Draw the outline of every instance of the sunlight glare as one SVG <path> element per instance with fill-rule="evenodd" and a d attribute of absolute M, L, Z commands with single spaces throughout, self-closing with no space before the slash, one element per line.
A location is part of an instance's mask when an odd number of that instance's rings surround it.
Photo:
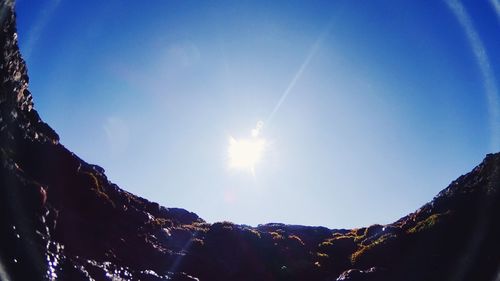
<path fill-rule="evenodd" d="M 251 131 L 252 138 L 248 139 L 240 139 L 238 140 L 231 136 L 230 135 L 229 142 L 228 153 L 229 163 L 229 167 L 235 169 L 239 169 L 249 171 L 253 174 L 255 174 L 254 170 L 255 166 L 261 159 L 266 146 L 266 142 L 263 138 L 259 138 L 261 128 L 263 123 L 259 122 L 256 128 Z"/>

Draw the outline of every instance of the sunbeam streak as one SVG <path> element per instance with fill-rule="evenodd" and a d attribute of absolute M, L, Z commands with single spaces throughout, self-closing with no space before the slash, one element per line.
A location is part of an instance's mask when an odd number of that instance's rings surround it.
<path fill-rule="evenodd" d="M 323 42 L 329 34 L 333 25 L 330 22 L 325 29 L 320 35 L 311 48 L 309 52 L 303 62 L 290 82 L 278 101 L 273 110 L 267 119 L 265 124 L 269 124 L 272 120 L 274 116 L 277 112 L 292 90 L 297 82 L 299 80 L 303 73 L 310 63 L 312 59 L 317 53 L 319 49 Z"/>
<path fill-rule="evenodd" d="M 497 18 L 497 19 L 500 25 L 500 0 L 490 0 L 490 2 L 496 14 Z"/>
<path fill-rule="evenodd" d="M 446 3 L 459 22 L 463 29 L 470 44 L 482 76 L 487 101 L 488 105 L 490 129 L 491 133 L 491 149 L 496 152 L 500 147 L 500 107 L 497 87 L 496 82 L 485 47 L 478 34 L 467 11 L 461 2 L 457 0 L 447 0 Z"/>

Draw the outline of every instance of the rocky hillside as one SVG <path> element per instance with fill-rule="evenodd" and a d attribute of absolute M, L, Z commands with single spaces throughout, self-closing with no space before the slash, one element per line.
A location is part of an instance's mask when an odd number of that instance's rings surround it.
<path fill-rule="evenodd" d="M 460 177 L 419 210 L 393 223 L 346 230 L 279 224 L 270 224 L 251 227 L 227 222 L 208 224 L 195 214 L 182 209 L 166 208 L 122 190 L 108 180 L 102 168 L 85 162 L 59 143 L 58 135 L 37 115 L 29 89 L 27 70 L 18 48 L 12 1 L 1 0 L 0 5 L 0 83 L 0 280 L 386 280 L 466 280 L 485 281 L 500 280 L 500 154 L 489 154 L 482 163 L 466 175 Z"/>

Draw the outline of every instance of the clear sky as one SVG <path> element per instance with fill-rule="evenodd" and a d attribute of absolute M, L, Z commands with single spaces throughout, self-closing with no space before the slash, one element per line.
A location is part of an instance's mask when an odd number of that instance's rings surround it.
<path fill-rule="evenodd" d="M 500 150 L 499 86 L 500 76 L 500 1 L 193 1 L 124 1 L 17 0 L 19 39 L 21 50 L 28 64 L 31 90 L 40 116 L 58 132 L 64 145 L 88 162 L 103 166 L 110 180 L 126 190 L 169 207 L 181 207 L 195 212 L 209 222 L 226 220 L 249 225 L 271 222 L 317 225 L 339 228 L 391 222 L 419 208 L 456 178 L 472 169 L 488 153 Z M 248 141 L 252 167 L 234 158 L 230 144 L 245 145 Z M 250 135 L 259 122 L 259 137 Z M 250 146 L 258 142 L 263 146 Z"/>

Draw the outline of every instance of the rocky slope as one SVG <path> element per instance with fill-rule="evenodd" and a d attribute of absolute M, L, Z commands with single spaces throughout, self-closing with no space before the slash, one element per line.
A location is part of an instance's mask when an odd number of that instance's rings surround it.
<path fill-rule="evenodd" d="M 319 227 L 272 224 L 250 227 L 227 222 L 208 224 L 195 214 L 182 209 L 166 208 L 129 193 L 108 181 L 102 168 L 85 162 L 59 143 L 58 135 L 37 115 L 29 90 L 26 66 L 19 53 L 12 2 L 4 0 L 0 2 L 0 44 L 2 49 L 0 63 L 0 280 L 410 280 L 500 280 L 500 155 L 492 154 L 468 174 L 460 177 L 419 210 L 389 225 L 374 225 L 364 228 L 345 230 L 335 230 Z"/>

